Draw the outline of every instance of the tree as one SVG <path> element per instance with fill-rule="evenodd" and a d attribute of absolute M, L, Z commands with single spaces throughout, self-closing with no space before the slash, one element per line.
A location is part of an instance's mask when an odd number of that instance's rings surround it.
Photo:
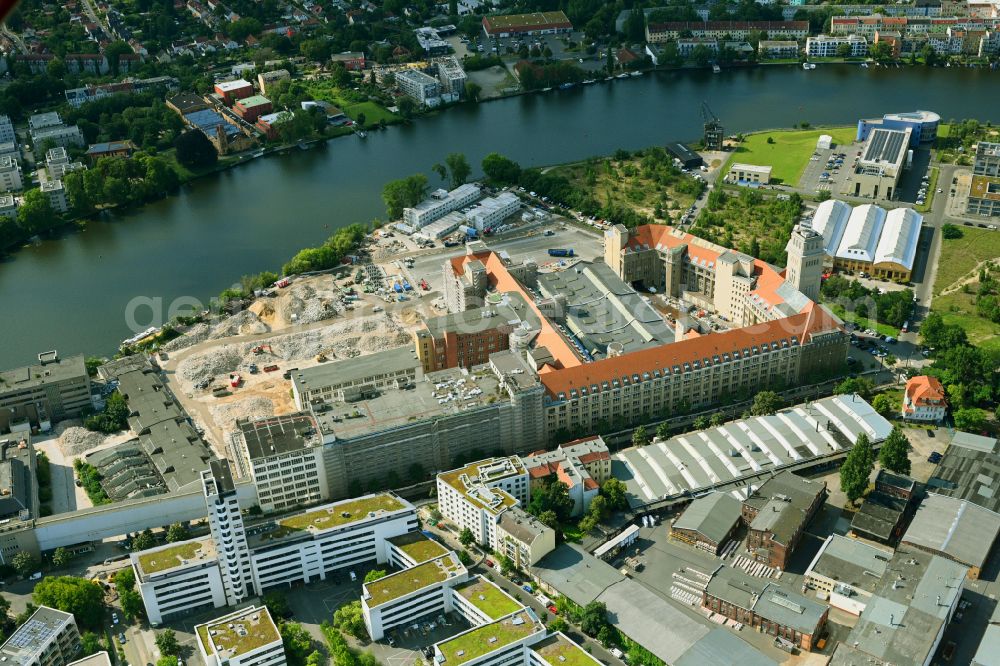
<path fill-rule="evenodd" d="M 544 479 L 537 490 L 533 490 L 530 502 L 527 509 L 529 513 L 540 518 L 550 511 L 554 513 L 556 518 L 556 524 L 568 521 L 572 514 L 575 503 L 569 495 L 568 486 L 557 479 L 554 474 Z"/>
<path fill-rule="evenodd" d="M 18 223 L 26 235 L 34 235 L 45 231 L 53 227 L 58 220 L 57 213 L 52 207 L 49 197 L 42 193 L 39 189 L 35 188 L 25 192 L 22 198 L 22 202 L 18 210 Z"/>
<path fill-rule="evenodd" d="M 57 547 L 53 553 L 52 558 L 52 562 L 55 567 L 60 568 L 64 567 L 71 561 L 72 557 L 70 553 L 63 547 Z"/>
<path fill-rule="evenodd" d="M 405 119 L 410 119 L 417 108 L 416 102 L 412 98 L 403 96 L 405 97 L 400 98 L 397 104 L 397 107 L 401 116 Z"/>
<path fill-rule="evenodd" d="M 292 612 L 288 604 L 286 596 L 278 591 L 270 591 L 263 596 L 263 603 L 273 617 L 279 619 L 284 619 L 292 616 Z"/>
<path fill-rule="evenodd" d="M 467 81 L 465 85 L 465 98 L 474 101 L 479 101 L 482 90 L 482 86 L 473 81 Z"/>
<path fill-rule="evenodd" d="M 515 571 L 514 561 L 506 555 L 501 555 L 498 559 L 502 575 L 508 577 Z"/>
<path fill-rule="evenodd" d="M 888 417 L 897 411 L 899 407 L 891 396 L 883 393 L 875 396 L 871 403 L 874 410 L 884 417 Z"/>
<path fill-rule="evenodd" d="M 131 619 L 140 618 L 145 611 L 145 608 L 140 594 L 134 590 L 129 589 L 119 592 L 119 598 L 121 607 L 126 619 Z"/>
<path fill-rule="evenodd" d="M 155 637 L 155 644 L 162 655 L 168 655 L 177 656 L 180 649 L 180 644 L 173 629 L 168 628 L 159 633 Z"/>
<path fill-rule="evenodd" d="M 26 551 L 20 551 L 11 559 L 11 565 L 20 576 L 26 577 L 38 570 L 40 562 L 34 555 Z"/>
<path fill-rule="evenodd" d="M 451 185 L 452 189 L 456 188 L 465 183 L 468 179 L 471 172 L 471 168 L 464 154 L 456 152 L 448 155 L 445 159 L 451 178 Z"/>
<path fill-rule="evenodd" d="M 174 143 L 177 161 L 182 165 L 189 168 L 206 168 L 216 165 L 218 158 L 218 154 L 215 148 L 202 131 L 198 130 L 189 130 L 178 136 Z"/>
<path fill-rule="evenodd" d="M 963 408 L 954 412 L 953 417 L 955 426 L 957 429 L 969 432 L 977 432 L 982 430 L 985 424 L 986 418 L 986 414 L 982 409 L 976 408 Z"/>
<path fill-rule="evenodd" d="M 880 41 L 873 44 L 870 48 L 870 54 L 872 58 L 878 62 L 884 62 L 893 59 L 893 48 L 887 41 Z"/>
<path fill-rule="evenodd" d="M 554 510 L 547 510 L 539 514 L 538 518 L 540 522 L 553 529 L 557 529 L 559 525 L 559 520 L 558 516 Z"/>
<path fill-rule="evenodd" d="M 557 617 L 548 624 L 548 629 L 552 632 L 564 632 L 568 630 L 569 626 L 565 619 L 561 617 Z"/>
<path fill-rule="evenodd" d="M 964 234 L 961 228 L 953 224 L 944 224 L 941 228 L 943 239 L 955 239 L 962 238 Z"/>
<path fill-rule="evenodd" d="M 359 127 L 364 128 L 366 125 L 366 119 L 367 121 L 366 115 L 362 112 L 358 112 L 355 122 Z"/>
<path fill-rule="evenodd" d="M 333 622 L 334 626 L 339 630 L 360 640 L 368 641 L 369 637 L 367 632 L 361 605 L 360 600 L 355 600 L 350 603 L 343 605 L 334 613 Z"/>
<path fill-rule="evenodd" d="M 464 527 L 461 531 L 459 537 L 459 541 L 463 547 L 468 547 L 475 541 L 475 537 L 471 530 L 467 527 Z"/>
<path fill-rule="evenodd" d="M 884 469 L 901 474 L 910 474 L 911 464 L 908 455 L 910 444 L 906 436 L 897 425 L 892 430 L 890 434 L 882 444 L 879 454 L 879 463 Z"/>
<path fill-rule="evenodd" d="M 164 655 L 157 660 L 156 666 L 178 666 L 178 657 L 174 655 Z"/>
<path fill-rule="evenodd" d="M 390 181 L 383 186 L 382 198 L 386 205 L 388 217 L 392 220 L 398 219 L 402 216 L 404 208 L 417 205 L 423 198 L 428 186 L 428 178 L 422 174 L 415 174 L 402 179 Z"/>
<path fill-rule="evenodd" d="M 516 183 L 520 177 L 521 173 L 521 167 L 515 162 L 494 151 L 483 158 L 481 165 L 484 173 L 488 179 L 497 183 L 510 185 Z"/>
<path fill-rule="evenodd" d="M 76 656 L 83 657 L 92 655 L 105 649 L 105 648 L 98 635 L 93 632 L 88 631 L 81 633 L 80 642 L 80 653 Z"/>
<path fill-rule="evenodd" d="M 280 625 L 280 633 L 288 662 L 292 664 L 303 664 L 312 650 L 312 640 L 309 634 L 300 624 L 293 622 L 285 622 Z"/>
<path fill-rule="evenodd" d="M 580 619 L 579 624 L 582 631 L 589 636 L 594 637 L 600 632 L 601 628 L 607 625 L 607 608 L 605 604 L 601 602 L 594 601 L 587 604 L 583 609 Z"/>
<path fill-rule="evenodd" d="M 870 475 L 874 465 L 874 456 L 870 441 L 865 433 L 861 433 L 841 466 L 840 473 L 841 489 L 846 494 L 849 501 L 853 503 L 862 496 L 867 489 Z"/>
<path fill-rule="evenodd" d="M 190 532 L 187 527 L 180 523 L 175 523 L 170 525 L 167 532 L 166 539 L 167 543 L 172 543 L 186 540 L 190 538 Z"/>
<path fill-rule="evenodd" d="M 873 392 L 875 387 L 874 382 L 867 378 L 863 377 L 849 377 L 838 384 L 834 390 L 835 394 L 844 395 L 856 394 L 867 401 Z"/>
<path fill-rule="evenodd" d="M 103 590 L 97 583 L 86 579 L 68 576 L 47 576 L 36 584 L 33 594 L 33 600 L 39 605 L 53 607 L 76 616 L 78 622 L 86 628 L 99 628 L 103 614 Z"/>
<path fill-rule="evenodd" d="M 670 425 L 666 422 L 661 422 L 657 427 L 655 432 L 655 436 L 657 439 L 664 440 L 669 439 L 670 435 Z"/>
<path fill-rule="evenodd" d="M 414 484 L 420 482 L 426 477 L 426 472 L 423 466 L 419 463 L 412 463 L 408 469 L 408 478 L 410 482 Z"/>
<path fill-rule="evenodd" d="M 156 545 L 156 540 L 151 529 L 147 528 L 133 539 L 132 548 L 133 551 L 141 551 L 150 549 Z"/>
<path fill-rule="evenodd" d="M 705 415 L 701 415 L 694 420 L 692 425 L 695 430 L 702 430 L 709 427 L 710 422 L 709 417 Z"/>
<path fill-rule="evenodd" d="M 782 399 L 776 392 L 768 390 L 764 390 L 759 392 L 754 396 L 750 412 L 754 416 L 763 416 L 773 414 L 782 407 L 783 403 Z"/>
<path fill-rule="evenodd" d="M 366 575 L 364 579 L 364 583 L 369 583 L 374 582 L 378 580 L 387 576 L 388 572 L 385 570 L 370 570 Z"/>
<path fill-rule="evenodd" d="M 628 508 L 627 491 L 626 485 L 620 480 L 612 476 L 602 484 L 600 491 L 601 495 L 606 499 L 608 510 L 623 510 Z"/>
<path fill-rule="evenodd" d="M 439 163 L 436 163 L 431 167 L 431 171 L 438 175 L 442 182 L 447 180 L 447 170 L 445 166 Z"/>
<path fill-rule="evenodd" d="M 325 39 L 309 39 L 302 41 L 299 47 L 300 53 L 308 60 L 316 62 L 321 62 L 327 60 L 331 54 L 331 43 Z M 343 68 L 341 62 L 334 65 L 339 65 Z"/>
<path fill-rule="evenodd" d="M 632 438 L 632 445 L 635 447 L 643 447 L 649 444 L 650 442 L 645 426 L 640 425 L 633 431 Z"/>
<path fill-rule="evenodd" d="M 850 43 L 845 42 L 838 45 L 836 49 L 836 55 L 841 58 L 846 58 L 850 56 L 852 51 L 852 47 Z"/>

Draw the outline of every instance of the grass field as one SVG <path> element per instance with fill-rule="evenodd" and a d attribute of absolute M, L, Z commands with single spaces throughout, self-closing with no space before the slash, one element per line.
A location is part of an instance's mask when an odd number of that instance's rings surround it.
<path fill-rule="evenodd" d="M 802 130 L 782 130 L 758 133 L 747 135 L 742 143 L 731 156 L 722 173 L 727 173 L 731 164 L 737 162 L 763 166 L 772 166 L 772 180 L 791 186 L 796 186 L 815 149 L 818 138 L 823 134 L 832 135 L 835 145 L 847 145 L 854 141 L 856 130 L 847 126 L 846 128 L 826 128 Z M 773 139 L 773 143 L 768 143 L 768 138 Z"/>
<path fill-rule="evenodd" d="M 349 117 L 353 120 L 357 120 L 360 114 L 364 114 L 365 120 L 365 126 L 370 126 L 384 120 L 387 123 L 394 123 L 399 121 L 400 117 L 392 113 L 374 101 L 350 102 L 346 95 L 328 79 L 305 81 L 305 86 L 314 99 L 325 101 L 337 105 Z"/>
<path fill-rule="evenodd" d="M 975 293 L 978 282 L 978 268 L 982 262 L 990 260 L 995 261 L 1000 255 L 1000 232 L 980 228 L 961 227 L 963 238 L 943 240 L 934 289 L 933 310 L 940 313 L 947 322 L 961 325 L 972 342 L 991 349 L 1000 349 L 1000 325 L 978 316 L 975 305 Z M 960 286 L 970 280 L 971 293 L 965 293 Z"/>

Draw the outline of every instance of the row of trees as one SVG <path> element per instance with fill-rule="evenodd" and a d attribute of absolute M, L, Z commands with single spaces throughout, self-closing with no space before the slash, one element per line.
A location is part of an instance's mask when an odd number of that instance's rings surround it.
<path fill-rule="evenodd" d="M 284 275 L 291 275 L 329 269 L 339 265 L 345 257 L 355 250 L 366 235 L 368 230 L 366 226 L 361 224 L 352 224 L 339 230 L 329 237 L 325 243 L 320 246 L 301 250 L 288 262 L 283 266 L 282 271 Z"/>
<path fill-rule="evenodd" d="M 867 492 L 870 477 L 877 459 L 882 468 L 896 473 L 909 475 L 911 468 L 911 464 L 908 455 L 911 447 L 908 438 L 898 426 L 893 428 L 890 434 L 883 443 L 876 458 L 870 439 L 865 434 L 861 433 L 842 464 L 839 472 L 841 488 L 850 502 L 854 503 Z"/>

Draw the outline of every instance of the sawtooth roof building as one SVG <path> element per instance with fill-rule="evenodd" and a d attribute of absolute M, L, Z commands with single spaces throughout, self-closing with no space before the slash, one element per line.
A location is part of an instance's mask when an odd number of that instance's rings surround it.
<path fill-rule="evenodd" d="M 888 211 L 873 204 L 865 204 L 853 207 L 842 201 L 830 199 L 818 204 L 810 227 L 823 236 L 824 262 L 827 267 L 852 271 L 866 271 L 877 277 L 909 281 L 913 269 L 922 225 L 922 216 L 909 208 L 899 208 Z"/>
<path fill-rule="evenodd" d="M 965 500 L 938 494 L 929 493 L 920 505 L 902 538 L 901 543 L 950 559 L 969 568 L 968 574 L 970 578 L 977 579 L 993 549 L 1000 530 L 1000 514 Z"/>
<path fill-rule="evenodd" d="M 928 492 L 964 499 L 995 512 L 1000 513 L 1000 456 L 997 439 L 958 431 L 953 437 L 941 460 L 927 483 Z"/>

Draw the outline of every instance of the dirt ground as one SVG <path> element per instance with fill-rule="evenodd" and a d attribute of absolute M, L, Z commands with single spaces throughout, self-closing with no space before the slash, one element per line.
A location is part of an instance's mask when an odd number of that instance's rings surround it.
<path fill-rule="evenodd" d="M 496 65 L 489 68 L 478 71 L 468 72 L 469 80 L 475 82 L 483 88 L 480 97 L 482 99 L 500 96 L 505 89 L 516 83 L 510 73 L 504 68 Z"/>

